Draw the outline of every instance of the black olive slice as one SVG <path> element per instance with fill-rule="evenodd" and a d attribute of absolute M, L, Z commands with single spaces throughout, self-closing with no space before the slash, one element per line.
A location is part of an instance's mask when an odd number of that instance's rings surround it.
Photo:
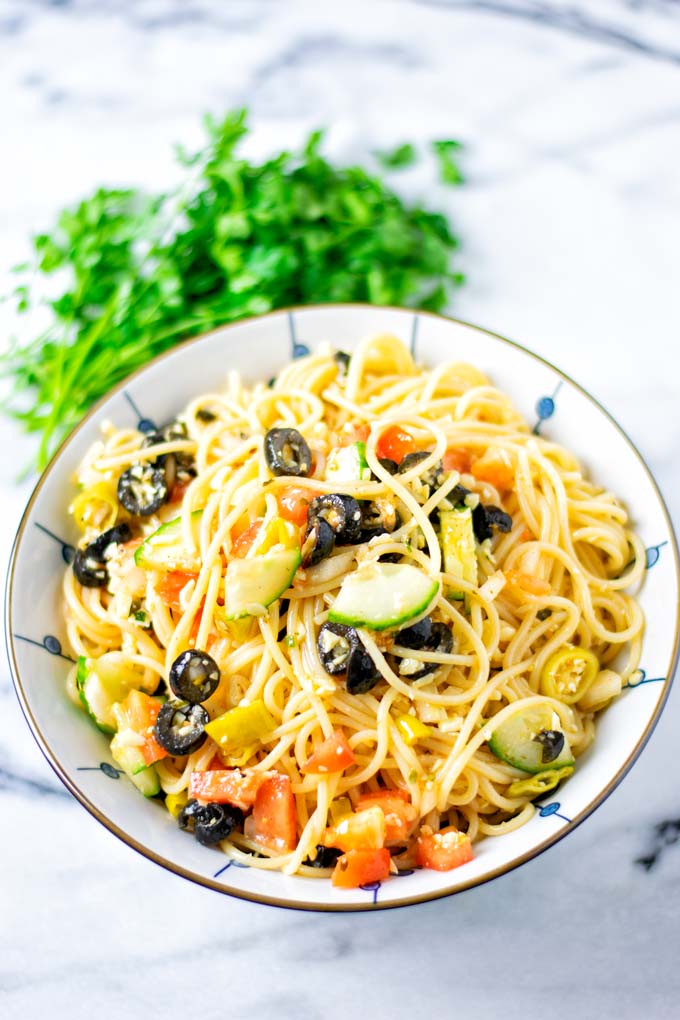
<path fill-rule="evenodd" d="M 327 673 L 331 675 L 338 675 L 347 672 L 349 659 L 353 650 L 359 646 L 359 639 L 355 629 L 345 625 L 327 622 L 322 625 L 319 633 L 317 643 L 318 653 L 322 664 Z"/>
<path fill-rule="evenodd" d="M 172 700 L 163 704 L 158 714 L 154 728 L 154 738 L 170 755 L 177 756 L 187 755 L 198 749 L 206 740 L 205 726 L 209 721 L 209 715 L 201 705 Z"/>
<path fill-rule="evenodd" d="M 479 502 L 472 512 L 473 529 L 475 536 L 480 543 L 492 537 L 492 528 L 496 528 L 500 531 L 508 533 L 512 528 L 512 517 L 495 505 L 484 505 Z"/>
<path fill-rule="evenodd" d="M 553 730 L 541 730 L 533 739 L 542 744 L 542 751 L 541 760 L 544 765 L 552 762 L 558 758 L 563 749 L 565 741 L 564 732 Z"/>
<path fill-rule="evenodd" d="M 101 534 L 84 549 L 76 551 L 73 563 L 73 569 L 77 580 L 85 587 L 102 587 L 107 584 L 109 577 L 105 556 L 106 550 L 113 544 L 118 544 L 131 540 L 132 532 L 127 524 L 123 523 L 111 528 Z"/>
<path fill-rule="evenodd" d="M 389 656 L 390 664 L 396 674 L 402 679 L 408 682 L 418 680 L 437 670 L 441 664 L 435 662 L 424 662 L 406 657 Z M 451 652 L 453 645 L 453 639 L 450 629 L 444 624 L 440 622 L 432 623 L 430 637 L 423 645 L 419 646 L 420 650 L 446 654 Z M 400 640 L 402 632 L 398 636 Z"/>
<path fill-rule="evenodd" d="M 399 466 L 396 461 L 390 458 L 379 458 L 378 462 L 389 474 L 393 475 L 397 474 L 399 470 Z"/>
<path fill-rule="evenodd" d="M 335 534 L 331 526 L 323 518 L 312 518 L 309 522 L 301 550 L 303 568 L 313 566 L 325 559 L 333 550 L 335 543 Z"/>
<path fill-rule="evenodd" d="M 185 830 L 193 830 L 195 836 L 199 843 L 206 846 L 214 845 L 229 836 L 233 830 L 243 822 L 243 812 L 238 808 L 231 805 L 211 802 L 202 805 L 195 800 L 189 800 L 178 816 L 178 825 Z"/>
<path fill-rule="evenodd" d="M 354 544 L 359 538 L 362 525 L 362 511 L 359 502 L 351 496 L 333 493 L 321 495 L 312 499 L 308 509 L 308 522 L 317 517 L 323 519 L 332 527 L 335 537 L 335 543 L 339 545 Z"/>
<path fill-rule="evenodd" d="M 351 653 L 347 665 L 346 687 L 348 692 L 354 695 L 366 693 L 372 689 L 380 679 L 380 674 L 370 656 L 360 643 Z"/>
<path fill-rule="evenodd" d="M 381 498 L 374 501 L 363 501 L 361 505 L 362 517 L 362 523 L 360 541 L 365 542 L 377 536 L 384 534 L 390 534 L 401 526 L 401 519 L 393 500 Z"/>
<path fill-rule="evenodd" d="M 334 360 L 338 366 L 341 375 L 346 375 L 350 365 L 351 359 L 351 355 L 341 350 L 336 350 L 333 356 Z"/>
<path fill-rule="evenodd" d="M 342 856 L 343 851 L 336 848 L 327 847 L 320 844 L 316 846 L 316 855 L 313 859 L 309 858 L 305 859 L 304 864 L 310 867 L 322 869 L 330 868 L 334 867 L 339 857 Z"/>
<path fill-rule="evenodd" d="M 395 643 L 401 646 L 412 649 L 422 649 L 428 646 L 432 636 L 433 625 L 430 617 L 425 617 L 416 623 L 397 632 L 395 636 Z"/>
<path fill-rule="evenodd" d="M 148 516 L 156 512 L 167 499 L 169 492 L 165 467 L 158 464 L 140 462 L 132 465 L 119 478 L 117 488 L 117 496 L 119 501 L 125 509 L 135 516 Z"/>
<path fill-rule="evenodd" d="M 290 428 L 273 428 L 268 431 L 264 438 L 264 454 L 267 465 L 273 475 L 307 476 L 311 468 L 311 450 L 303 437 L 297 430 Z"/>
<path fill-rule="evenodd" d="M 410 470 L 420 463 L 427 459 L 431 455 L 431 451 L 415 451 L 405 455 L 398 467 L 399 474 L 404 473 Z"/>
<path fill-rule="evenodd" d="M 188 650 L 181 653 L 172 664 L 169 674 L 169 683 L 173 692 L 177 697 L 190 703 L 197 704 L 207 700 L 215 691 L 219 684 L 221 675 L 219 668 L 213 658 L 205 652 L 198 650 Z"/>

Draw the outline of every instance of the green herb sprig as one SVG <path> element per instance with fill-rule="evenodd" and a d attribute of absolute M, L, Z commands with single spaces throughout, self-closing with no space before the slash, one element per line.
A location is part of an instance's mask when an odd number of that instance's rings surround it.
<path fill-rule="evenodd" d="M 102 189 L 60 214 L 53 230 L 33 238 L 34 263 L 15 267 L 20 279 L 14 292 L 17 313 L 30 310 L 39 301 L 40 283 L 46 276 L 65 281 L 59 294 L 48 302 L 52 319 L 45 333 L 13 345 L 0 359 L 0 372 L 11 381 L 12 394 L 2 409 L 20 422 L 26 431 L 41 434 L 36 466 L 43 468 L 58 441 L 75 426 L 94 401 L 134 370 L 182 339 L 248 316 L 295 304 L 355 301 L 442 310 L 463 278 L 451 265 L 458 242 L 444 215 L 404 202 L 381 178 L 358 166 L 337 167 L 321 155 L 322 132 L 313 132 L 300 152 L 282 152 L 258 165 L 238 156 L 238 145 L 247 133 L 246 112 L 239 109 L 218 122 L 207 118 L 207 144 L 194 155 L 177 151 L 188 178 L 174 193 L 153 195 L 132 189 Z M 462 179 L 454 160 L 456 142 L 436 142 L 432 144 L 444 182 L 457 185 Z M 396 170 L 410 165 L 417 156 L 413 145 L 405 144 L 377 158 L 381 166 Z"/>

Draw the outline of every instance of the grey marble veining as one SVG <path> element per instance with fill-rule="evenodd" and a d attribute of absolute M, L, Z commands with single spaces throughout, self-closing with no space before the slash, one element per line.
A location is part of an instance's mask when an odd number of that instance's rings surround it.
<path fill-rule="evenodd" d="M 680 382 L 680 261 L 677 253 L 680 222 L 680 3 L 675 0 L 544 0 L 434 0 L 329 4 L 201 0 L 0 0 L 0 289 L 7 288 L 6 266 L 25 257 L 28 234 L 48 226 L 59 208 L 101 183 L 173 187 L 172 142 L 199 143 L 201 113 L 247 103 L 255 130 L 250 151 L 261 153 L 299 141 L 309 128 L 328 123 L 327 148 L 348 161 L 400 141 L 454 136 L 464 141 L 465 188 L 445 191 L 426 167 L 395 177 L 395 186 L 447 210 L 463 240 L 459 264 L 469 281 L 457 294 L 452 313 L 514 337 L 564 368 L 598 396 L 634 438 L 657 475 L 676 523 L 680 521 Z M 680 1015 L 677 949 L 680 942 L 680 787 L 677 777 L 677 689 L 639 763 L 593 818 L 546 854 L 506 877 L 448 900 L 390 913 L 350 916 L 305 915 L 231 900 L 182 881 L 144 860 L 95 823 L 63 789 L 28 734 L 3 659 L 0 663 L 0 1017 L 175 1016 L 339 1020 L 359 1010 L 367 1017 L 486 1015 L 514 1020 L 549 1011 L 558 1017 L 673 1020 Z M 32 444 L 0 419 L 0 560 L 5 560 L 31 483 L 15 481 Z M 17 325 L 0 304 L 0 346 Z"/>

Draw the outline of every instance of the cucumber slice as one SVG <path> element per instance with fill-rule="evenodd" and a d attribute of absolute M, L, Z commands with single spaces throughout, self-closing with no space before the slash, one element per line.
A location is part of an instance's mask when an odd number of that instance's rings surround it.
<path fill-rule="evenodd" d="M 225 577 L 225 596 L 224 615 L 227 620 L 236 620 L 246 616 L 260 616 L 265 614 L 267 607 L 275 601 L 290 587 L 301 560 L 301 554 L 299 548 L 289 549 L 276 548 L 264 554 L 259 554 L 250 558 L 230 560 Z"/>
<path fill-rule="evenodd" d="M 160 793 L 160 783 L 157 771 L 153 765 L 147 766 L 144 762 L 142 755 L 137 747 L 122 743 L 118 733 L 111 741 L 111 753 L 114 760 L 145 797 L 152 797 Z"/>
<path fill-rule="evenodd" d="M 186 549 L 182 540 L 181 516 L 162 525 L 139 546 L 134 555 L 135 564 L 141 568 L 168 571 L 180 570 L 190 572 L 199 572 L 201 564 L 199 554 Z M 198 509 L 191 514 L 194 533 L 203 511 Z"/>
<path fill-rule="evenodd" d="M 379 631 L 402 626 L 407 622 L 425 613 L 439 591 L 439 583 L 411 564 L 380 563 L 366 564 L 345 578 L 335 602 L 329 613 L 329 621 Z"/>
<path fill-rule="evenodd" d="M 471 508 L 447 510 L 440 511 L 440 538 L 445 572 L 472 584 L 476 587 L 478 580 L 476 550 Z M 445 592 L 449 599 L 460 600 L 465 596 L 463 591 L 450 588 Z"/>
<path fill-rule="evenodd" d="M 360 441 L 347 446 L 334 449 L 330 454 L 326 463 L 325 476 L 326 480 L 338 482 L 365 480 L 370 479 L 371 472 L 367 462 L 365 453 L 366 449 L 365 443 Z"/>
<path fill-rule="evenodd" d="M 534 774 L 550 770 L 563 768 L 574 764 L 574 758 L 565 734 L 564 745 L 557 758 L 547 763 L 542 760 L 543 746 L 535 737 L 543 731 L 560 730 L 559 718 L 548 703 L 535 705 L 525 708 L 521 707 L 494 730 L 488 742 L 490 748 L 497 757 L 511 765 L 526 772 Z"/>
<path fill-rule="evenodd" d="M 94 722 L 101 731 L 108 734 L 114 734 L 118 728 L 113 705 L 123 700 L 131 690 L 142 686 L 140 677 L 132 675 L 124 676 L 110 663 L 101 662 L 101 668 L 97 660 L 79 656 L 76 683 L 81 703 Z"/>

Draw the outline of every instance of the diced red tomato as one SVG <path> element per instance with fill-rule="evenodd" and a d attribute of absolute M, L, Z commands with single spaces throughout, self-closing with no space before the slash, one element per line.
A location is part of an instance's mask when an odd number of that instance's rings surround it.
<path fill-rule="evenodd" d="M 311 499 L 320 494 L 318 491 L 292 486 L 282 490 L 278 495 L 279 513 L 283 518 L 299 526 L 305 525 L 307 521 L 307 512 Z"/>
<path fill-rule="evenodd" d="M 168 502 L 171 503 L 176 503 L 181 502 L 188 488 L 191 483 L 191 479 L 187 479 L 181 482 L 177 482 L 173 485 Z"/>
<path fill-rule="evenodd" d="M 392 843 L 404 842 L 408 837 L 416 819 L 416 811 L 410 800 L 408 792 L 394 789 L 369 792 L 360 796 L 356 808 L 356 812 L 361 812 L 375 805 L 380 807 L 385 817 L 386 827 L 385 843 Z"/>
<path fill-rule="evenodd" d="M 295 802 L 289 777 L 276 772 L 269 774 L 258 790 L 253 807 L 252 828 L 255 840 L 268 849 L 282 854 L 294 850 L 297 843 L 297 822 Z"/>
<path fill-rule="evenodd" d="M 182 590 L 191 580 L 195 581 L 198 575 L 196 572 L 172 571 L 162 576 L 158 584 L 158 594 L 165 604 L 169 606 L 172 610 L 179 611 L 181 608 L 179 597 Z"/>
<path fill-rule="evenodd" d="M 375 850 L 383 847 L 386 839 L 386 823 L 385 816 L 380 806 L 372 805 L 359 812 L 342 817 L 335 826 L 327 828 L 323 837 L 323 842 L 325 846 L 336 848 L 346 852 L 352 849 L 368 849 Z"/>
<path fill-rule="evenodd" d="M 349 445 L 353 442 L 366 442 L 370 434 L 370 425 L 366 423 L 355 425 L 353 429 L 353 434 L 349 438 L 349 442 L 345 445 Z"/>
<path fill-rule="evenodd" d="M 232 555 L 237 558 L 241 558 L 245 557 L 250 548 L 258 537 L 260 533 L 263 521 L 262 517 L 252 523 L 235 538 L 232 547 Z"/>
<path fill-rule="evenodd" d="M 419 866 L 439 871 L 449 871 L 472 860 L 473 856 L 472 844 L 468 836 L 451 826 L 435 833 L 427 826 L 423 826 L 416 845 L 416 862 Z"/>
<path fill-rule="evenodd" d="M 510 465 L 498 455 L 488 454 L 471 464 L 470 470 L 473 476 L 479 481 L 487 482 L 500 492 L 512 489 L 514 484 L 514 473 Z"/>
<path fill-rule="evenodd" d="M 376 454 L 379 459 L 389 458 L 399 464 L 407 454 L 415 451 L 416 445 L 414 438 L 398 426 L 388 426 L 380 436 L 376 445 Z"/>
<path fill-rule="evenodd" d="M 319 774 L 340 772 L 356 762 L 355 754 L 350 747 L 342 730 L 335 730 L 331 736 L 318 745 L 313 753 L 300 770 L 304 773 Z"/>
<path fill-rule="evenodd" d="M 471 464 L 471 455 L 466 449 L 453 447 L 447 449 L 442 459 L 443 467 L 445 471 L 456 471 L 461 474 L 465 473 L 469 473 Z"/>
<path fill-rule="evenodd" d="M 389 877 L 391 856 L 387 849 L 367 850 L 355 849 L 349 851 L 339 858 L 334 869 L 331 881 L 333 886 L 347 889 L 356 888 L 376 882 L 383 881 Z"/>
<path fill-rule="evenodd" d="M 169 753 L 156 742 L 154 735 L 154 726 L 162 703 L 157 699 L 137 690 L 131 690 L 121 705 L 129 728 L 144 739 L 144 743 L 138 747 L 147 766 L 166 757 Z"/>
<path fill-rule="evenodd" d="M 214 758 L 208 770 L 191 772 L 189 787 L 190 797 L 206 802 L 229 803 L 246 812 L 254 805 L 258 792 L 263 784 L 273 775 L 269 772 L 259 772 L 248 769 L 242 770 L 236 769 L 212 768 Z"/>

